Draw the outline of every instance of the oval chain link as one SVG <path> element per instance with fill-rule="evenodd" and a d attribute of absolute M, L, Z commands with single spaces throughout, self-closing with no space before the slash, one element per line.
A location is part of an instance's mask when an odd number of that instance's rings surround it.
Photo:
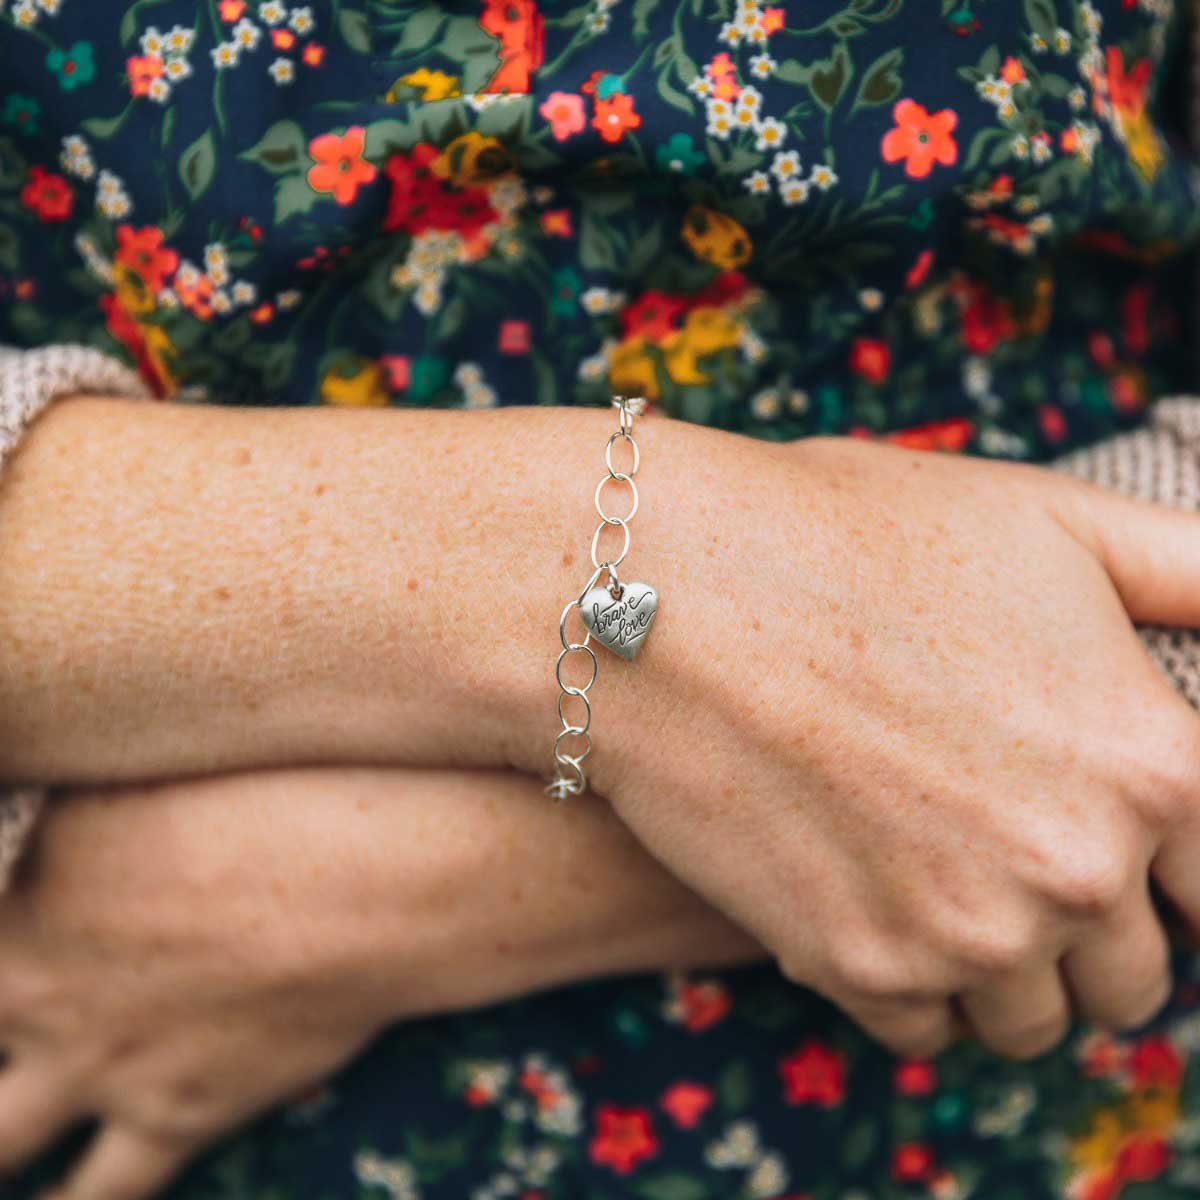
<path fill-rule="evenodd" d="M 563 609 L 559 623 L 561 649 L 555 667 L 555 677 L 560 690 L 557 699 L 557 712 L 561 727 L 553 741 L 555 771 L 543 790 L 556 799 L 580 795 L 587 789 L 587 782 L 583 762 L 594 747 L 591 732 L 592 706 L 587 694 L 598 677 L 598 661 L 590 645 L 592 635 L 587 631 L 582 642 L 568 641 L 566 623 L 571 610 L 582 608 L 583 598 L 607 569 L 611 584 L 618 586 L 616 570 L 628 553 L 630 546 L 629 522 L 638 511 L 639 497 L 634 477 L 640 464 L 640 452 L 632 434 L 634 417 L 645 410 L 645 398 L 616 396 L 612 404 L 619 409 L 620 428 L 609 437 L 604 454 L 607 472 L 595 489 L 595 506 L 601 519 L 591 541 L 591 559 L 595 569 L 576 599 L 569 601 Z M 631 509 L 624 517 L 613 517 L 606 512 L 602 500 L 603 487 L 609 482 L 628 483 L 632 493 Z M 586 653 L 591 661 L 591 675 L 585 685 L 567 684 L 563 678 L 563 661 L 573 654 Z M 598 555 L 599 538 L 605 527 L 616 525 L 623 531 L 623 544 L 620 555 L 614 559 L 599 560 Z M 634 460 L 626 470 L 618 470 L 613 463 L 613 443 L 619 440 L 629 442 Z M 573 722 L 564 711 L 565 702 L 577 696 L 584 706 L 581 724 Z M 564 739 L 578 738 L 581 743 L 573 754 L 562 747 Z"/>

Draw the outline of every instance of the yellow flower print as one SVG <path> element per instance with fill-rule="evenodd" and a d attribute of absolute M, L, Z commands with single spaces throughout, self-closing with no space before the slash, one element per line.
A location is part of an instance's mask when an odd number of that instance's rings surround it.
<path fill-rule="evenodd" d="M 752 242 L 748 233 L 736 220 L 724 213 L 694 204 L 685 214 L 682 231 L 682 238 L 698 259 L 724 270 L 736 269 L 746 263 L 751 256 Z"/>
<path fill-rule="evenodd" d="M 420 91 L 419 99 L 423 101 L 433 101 L 461 97 L 460 79 L 441 71 L 421 69 L 398 78 L 385 95 L 385 100 L 389 103 L 396 103 L 400 99 L 403 89 L 408 88 Z"/>
<path fill-rule="evenodd" d="M 1163 165 L 1165 158 L 1160 139 L 1144 108 L 1124 114 L 1122 124 L 1131 161 L 1137 170 L 1148 182 L 1153 180 Z"/>
<path fill-rule="evenodd" d="M 1077 1169 L 1104 1168 L 1116 1162 L 1125 1133 L 1125 1127 L 1117 1112 L 1109 1109 L 1102 1109 L 1093 1114 L 1088 1133 L 1072 1141 L 1070 1149 L 1071 1162 Z"/>
<path fill-rule="evenodd" d="M 386 406 L 389 401 L 389 394 L 384 382 L 384 371 L 377 362 L 367 359 L 348 360 L 357 364 L 352 374 L 346 375 L 345 369 L 349 362 L 342 363 L 326 372 L 322 380 L 320 390 L 322 400 L 329 404 L 351 407 Z"/>
<path fill-rule="evenodd" d="M 623 340 L 613 351 L 609 366 L 610 384 L 615 392 L 633 395 L 642 395 L 651 400 L 660 398 L 661 391 L 653 357 L 648 350 L 649 342 L 644 336 L 639 335 Z"/>
<path fill-rule="evenodd" d="M 431 163 L 431 170 L 440 177 L 448 180 L 456 187 L 467 187 L 479 185 L 513 173 L 515 165 L 511 153 L 498 139 L 471 130 L 456 138 L 447 145 L 441 155 Z"/>
<path fill-rule="evenodd" d="M 156 298 L 147 287 L 141 276 L 127 266 L 118 264 L 115 269 L 115 289 L 117 297 L 125 311 L 136 318 L 154 311 L 156 307 Z"/>
<path fill-rule="evenodd" d="M 701 306 L 689 311 L 682 329 L 670 335 L 661 342 L 666 370 L 672 380 L 682 385 L 706 383 L 710 377 L 699 368 L 698 359 L 738 345 L 741 330 L 739 324 L 719 307 Z"/>
<path fill-rule="evenodd" d="M 1138 1093 L 1130 1097 L 1128 1104 L 1129 1115 L 1137 1130 L 1145 1132 L 1169 1133 L 1176 1126 L 1181 1117 L 1179 1098 L 1175 1093 L 1155 1089 Z"/>

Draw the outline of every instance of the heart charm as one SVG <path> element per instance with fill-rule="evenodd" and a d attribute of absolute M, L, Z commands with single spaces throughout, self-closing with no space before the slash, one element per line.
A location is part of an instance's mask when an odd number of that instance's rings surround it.
<path fill-rule="evenodd" d="M 595 586 L 583 595 L 579 614 L 587 631 L 602 644 L 628 661 L 632 660 L 645 639 L 657 610 L 658 594 L 653 587 L 643 582 L 622 582 L 620 599 L 614 599 L 606 586 Z"/>

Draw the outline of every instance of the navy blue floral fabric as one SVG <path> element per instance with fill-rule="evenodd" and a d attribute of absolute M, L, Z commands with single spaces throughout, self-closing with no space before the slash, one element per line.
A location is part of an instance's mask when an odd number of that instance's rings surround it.
<path fill-rule="evenodd" d="M 1200 177 L 1178 125 L 1170 68 L 1184 29 L 1172 0 L 844 0 L 768 5 L 755 0 L 140 0 L 0 0 L 0 343 L 86 342 L 128 358 L 163 398 L 227 403 L 452 406 L 607 403 L 612 390 L 645 395 L 663 414 L 778 440 L 838 432 L 942 451 L 1039 460 L 1136 423 L 1157 394 L 1195 387 L 1193 273 Z M 764 969 L 594 984 L 465 1016 L 398 1026 L 339 1077 L 216 1150 L 177 1189 L 178 1200 L 620 1200 L 900 1200 L 1112 1200 L 1192 1197 L 1200 1186 L 1200 972 L 1181 956 L 1173 1004 L 1153 1028 L 1120 1040 L 1085 1028 L 1041 1062 L 1015 1066 L 963 1045 L 934 1062 L 895 1061 L 820 1001 Z M 30 1197 L 33 1176 L 8 1187 Z"/>

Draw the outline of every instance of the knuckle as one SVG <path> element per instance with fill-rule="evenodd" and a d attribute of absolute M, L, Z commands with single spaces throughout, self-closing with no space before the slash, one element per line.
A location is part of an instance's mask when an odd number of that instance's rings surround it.
<path fill-rule="evenodd" d="M 1169 977 L 1164 977 L 1157 980 L 1138 995 L 1132 996 L 1115 1011 L 1109 1024 L 1117 1031 L 1130 1031 L 1143 1026 L 1153 1019 L 1164 1006 L 1169 998 L 1172 987 Z"/>
<path fill-rule="evenodd" d="M 957 930 L 950 938 L 948 949 L 952 957 L 971 973 L 996 974 L 1014 971 L 1030 958 L 1036 945 L 1031 935 L 1016 924 L 995 923 L 990 925 Z"/>
<path fill-rule="evenodd" d="M 1045 883 L 1045 894 L 1064 911 L 1084 917 L 1095 917 L 1109 914 L 1116 908 L 1132 881 L 1133 873 L 1130 858 L 1110 844 L 1090 851 L 1081 850 L 1059 862 L 1053 874 Z"/>
<path fill-rule="evenodd" d="M 845 938 L 836 943 L 830 954 L 830 968 L 834 985 L 839 992 L 870 999 L 886 999 L 904 994 L 910 987 L 909 973 L 891 952 L 884 949 L 877 943 L 857 938 Z"/>

